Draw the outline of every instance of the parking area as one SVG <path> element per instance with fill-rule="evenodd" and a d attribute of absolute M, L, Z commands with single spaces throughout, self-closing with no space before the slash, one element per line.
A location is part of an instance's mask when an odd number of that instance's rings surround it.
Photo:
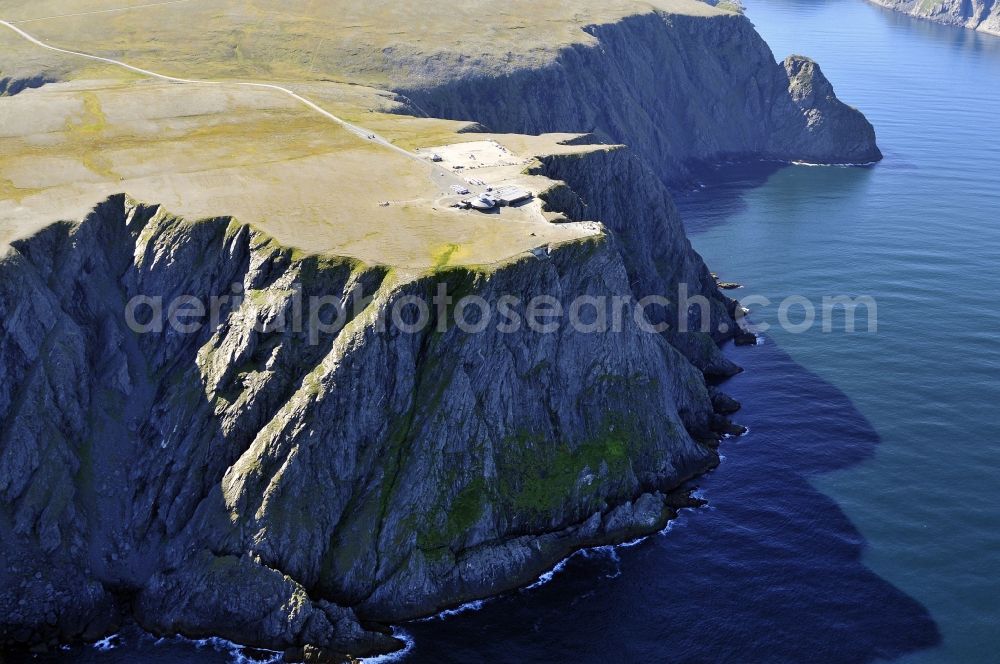
<path fill-rule="evenodd" d="M 449 170 L 455 171 L 472 170 L 496 167 L 521 165 L 528 162 L 524 159 L 519 157 L 492 139 L 434 147 L 417 149 L 417 154 Z"/>

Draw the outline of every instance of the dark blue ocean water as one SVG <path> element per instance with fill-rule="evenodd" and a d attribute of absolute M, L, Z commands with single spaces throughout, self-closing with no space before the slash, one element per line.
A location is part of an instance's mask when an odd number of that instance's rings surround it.
<path fill-rule="evenodd" d="M 793 51 L 816 57 L 844 100 L 861 108 L 875 124 L 886 160 L 870 169 L 741 166 L 706 175 L 704 188 L 678 197 L 694 245 L 721 276 L 746 285 L 736 296 L 763 295 L 775 302 L 794 294 L 817 302 L 825 295 L 871 295 L 878 303 L 878 333 L 769 332 L 764 345 L 726 350 L 747 371 L 724 386 L 745 405 L 737 420 L 751 428 L 748 436 L 725 443 L 723 465 L 697 484 L 709 507 L 685 512 L 668 531 L 629 547 L 594 551 L 572 558 L 542 586 L 514 593 L 449 617 L 403 626 L 414 642 L 403 662 L 708 662 L 905 661 L 976 662 L 1000 659 L 1000 419 L 1000 311 L 996 305 L 1000 266 L 1000 39 L 902 17 L 858 0 L 746 0 L 749 15 L 780 58 Z M 72 650 L 74 659 L 97 662 L 231 661 L 225 647 L 153 640 L 126 633 L 123 645 L 107 652 Z M 755 319 L 774 323 L 777 311 L 759 306 Z"/>

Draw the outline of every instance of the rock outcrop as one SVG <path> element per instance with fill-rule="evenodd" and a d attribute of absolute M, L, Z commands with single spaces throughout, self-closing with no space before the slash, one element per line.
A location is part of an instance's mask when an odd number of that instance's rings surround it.
<path fill-rule="evenodd" d="M 917 17 L 976 30 L 991 35 L 1000 36 L 1000 3 L 995 0 L 869 0 L 878 5 Z"/>
<path fill-rule="evenodd" d="M 682 235 L 674 211 L 652 200 L 626 227 L 622 201 L 586 190 L 585 172 L 629 166 L 627 152 L 599 151 L 588 169 L 538 164 L 584 187 L 566 194 L 623 227 L 620 232 L 552 247 L 486 271 L 455 268 L 419 276 L 286 250 L 262 233 L 227 218 L 190 223 L 121 196 L 106 201 L 80 224 L 59 223 L 10 247 L 0 261 L 1 356 L 4 375 L 0 397 L 0 551 L 13 565 L 0 571 L 0 639 L 9 644 L 101 637 L 129 615 L 153 633 L 212 634 L 249 645 L 280 648 L 310 645 L 356 654 L 393 649 L 395 639 L 361 625 L 408 619 L 526 583 L 577 548 L 653 532 L 673 514 L 668 492 L 718 461 L 711 445 L 714 411 L 702 372 L 661 336 L 635 325 L 632 276 L 662 261 L 640 288 L 689 277 L 715 303 L 712 315 L 725 319 L 727 303 Z M 503 296 L 554 295 L 566 308 L 576 296 L 624 296 L 624 329 L 587 334 L 564 324 L 555 332 L 441 329 L 436 322 L 412 335 L 381 324 L 397 301 L 412 296 L 431 297 L 438 282 L 495 303 Z M 181 295 L 221 299 L 219 325 L 185 335 L 167 326 L 137 334 L 122 319 L 126 302 L 138 295 L 168 302 Z M 272 325 L 294 307 L 299 292 L 308 318 L 310 296 L 333 296 L 352 313 L 342 326 L 309 342 L 306 331 Z M 623 262 L 634 231 L 661 239 L 675 259 L 670 273 L 656 249 Z"/>
<path fill-rule="evenodd" d="M 550 65 L 486 77 L 470 76 L 397 90 L 412 102 L 412 107 L 432 116 L 477 121 L 494 132 L 539 133 L 556 131 L 591 132 L 607 142 L 629 144 L 666 183 L 685 181 L 701 166 L 732 160 L 765 159 L 822 163 L 869 163 L 881 159 L 873 128 L 860 112 L 839 101 L 817 65 L 806 58 L 792 56 L 780 64 L 744 15 L 726 14 L 704 17 L 658 11 L 629 17 L 615 23 L 585 28 L 597 43 L 567 46 Z"/>
<path fill-rule="evenodd" d="M 13 96 L 29 89 L 37 89 L 55 80 L 43 75 L 34 75 L 21 78 L 9 77 L 0 78 L 0 97 Z"/>

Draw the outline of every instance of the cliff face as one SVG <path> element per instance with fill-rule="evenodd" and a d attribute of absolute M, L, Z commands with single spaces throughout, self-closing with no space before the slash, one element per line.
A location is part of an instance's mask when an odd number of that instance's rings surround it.
<path fill-rule="evenodd" d="M 989 34 L 1000 36 L 1000 2 L 993 0 L 869 0 L 876 4 L 920 18 L 928 19 L 943 23 L 961 26 Z"/>
<path fill-rule="evenodd" d="M 735 13 L 706 17 L 654 12 L 586 28 L 598 44 L 567 46 L 551 65 L 490 77 L 471 76 L 431 86 L 416 86 L 399 90 L 417 109 L 432 116 L 478 121 L 495 132 L 538 133 L 554 131 L 591 132 L 610 142 L 630 145 L 667 183 L 685 180 L 697 166 L 721 161 L 758 158 L 821 163 L 867 163 L 881 159 L 873 129 L 861 113 L 837 100 L 827 79 L 812 61 L 795 55 L 777 64 L 770 50 L 746 18 Z"/>
<path fill-rule="evenodd" d="M 732 335 L 734 302 L 723 296 L 684 233 L 664 182 L 683 178 L 700 162 L 750 157 L 856 162 L 879 158 L 870 124 L 838 101 L 816 65 L 799 57 L 778 65 L 746 19 L 736 16 L 691 17 L 658 12 L 590 28 L 599 45 L 567 47 L 554 64 L 484 80 L 468 78 L 406 94 L 431 114 L 475 120 L 508 131 L 580 130 L 633 146 L 600 148 L 583 155 L 541 157 L 530 169 L 558 182 L 541 197 L 571 220 L 599 220 L 606 235 L 543 248 L 498 265 L 414 273 L 292 251 L 255 229 L 225 218 L 191 223 L 119 195 L 106 201 L 81 223 L 58 223 L 5 249 L 0 259 L 0 552 L 10 564 L 0 570 L 0 645 L 101 637 L 129 617 L 152 632 L 214 635 L 271 649 L 309 645 L 356 654 L 390 650 L 399 645 L 375 625 L 416 617 L 526 583 L 577 547 L 621 540 L 660 529 L 681 499 L 671 492 L 684 480 L 715 465 L 719 409 L 731 413 L 733 404 L 707 390 L 704 375 L 725 376 L 738 370 L 721 356 L 715 343 Z M 478 294 L 495 313 L 504 297 L 554 296 L 565 310 L 578 296 L 618 299 L 622 325 L 587 333 L 563 324 L 549 334 L 526 329 L 466 332 L 437 320 L 413 333 L 382 322 L 397 305 L 413 297 L 429 300 L 443 281 L 453 295 Z M 138 295 L 170 302 L 182 295 L 220 303 L 219 323 L 185 335 L 167 327 L 139 335 L 124 323 L 125 304 Z M 310 297 L 333 298 L 351 312 L 342 325 L 317 335 L 278 321 L 321 314 Z M 654 294 L 673 300 L 646 310 L 652 322 L 680 320 L 709 331 L 648 333 L 633 320 L 637 301 Z M 706 306 L 680 304 L 680 286 Z"/>
<path fill-rule="evenodd" d="M 702 374 L 661 336 L 642 331 L 634 324 L 630 275 L 647 257 L 625 263 L 616 234 L 563 245 L 484 271 L 455 268 L 432 275 L 405 275 L 344 260 L 319 260 L 279 247 L 266 235 L 225 218 L 191 224 L 120 196 L 105 202 L 80 224 L 57 224 L 11 247 L 0 262 L 1 354 L 4 377 L 0 391 L 0 550 L 11 565 L 0 572 L 0 637 L 7 644 L 102 636 L 129 614 L 151 632 L 209 635 L 275 648 L 315 644 L 341 652 L 363 653 L 394 648 L 392 637 L 362 629 L 360 619 L 394 622 L 526 583 L 579 546 L 612 541 L 656 530 L 673 512 L 666 492 L 717 462 L 714 450 L 694 440 L 709 438 L 713 412 Z M 578 296 L 625 296 L 624 329 L 585 334 L 564 325 L 557 332 L 467 333 L 455 328 L 405 333 L 379 322 L 400 298 L 431 295 L 442 280 L 454 294 L 476 293 L 494 305 L 501 296 L 555 295 L 566 307 Z M 204 301 L 238 290 L 247 295 L 222 307 L 220 326 L 188 335 L 170 329 L 137 335 L 123 321 L 124 304 L 135 295 L 171 299 L 187 293 Z M 294 306 L 297 282 L 304 299 L 323 294 L 351 304 L 361 289 L 373 295 L 342 328 L 308 343 L 306 330 L 268 327 Z M 652 207 L 635 223 L 674 246 L 675 221 Z M 687 246 L 675 268 L 703 279 L 704 267 Z M 611 219 L 625 210 L 603 200 L 592 204 Z"/>
<path fill-rule="evenodd" d="M 581 155 L 543 157 L 532 171 L 568 184 L 568 191 L 556 190 L 543 194 L 549 208 L 562 212 L 573 220 L 599 220 L 616 235 L 632 292 L 637 300 L 658 295 L 669 297 L 669 305 L 647 309 L 651 322 L 667 321 L 673 329 L 664 336 L 699 369 L 712 376 L 729 376 L 739 370 L 722 355 L 716 343 L 732 337 L 735 330 L 733 316 L 736 303 L 721 293 L 709 271 L 686 237 L 679 214 L 665 185 L 633 150 L 615 147 Z M 708 307 L 690 306 L 681 314 L 678 308 L 685 293 L 690 300 L 700 295 L 707 303 Z M 687 333 L 676 329 L 686 321 Z"/>

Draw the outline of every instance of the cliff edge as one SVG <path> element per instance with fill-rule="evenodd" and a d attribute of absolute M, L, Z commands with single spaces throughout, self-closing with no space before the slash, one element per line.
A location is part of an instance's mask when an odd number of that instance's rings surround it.
<path fill-rule="evenodd" d="M 792 56 L 779 63 L 745 16 L 726 12 L 701 17 L 661 10 L 626 17 L 614 23 L 584 26 L 592 42 L 564 47 L 550 64 L 489 76 L 472 75 L 395 88 L 420 112 L 439 117 L 474 120 L 494 131 L 533 133 L 557 131 L 588 132 L 607 142 L 628 144 L 669 184 L 687 180 L 700 167 L 725 161 L 762 159 L 830 164 L 864 164 L 881 160 L 873 127 L 859 111 L 841 102 L 817 64 L 803 56 Z"/>

